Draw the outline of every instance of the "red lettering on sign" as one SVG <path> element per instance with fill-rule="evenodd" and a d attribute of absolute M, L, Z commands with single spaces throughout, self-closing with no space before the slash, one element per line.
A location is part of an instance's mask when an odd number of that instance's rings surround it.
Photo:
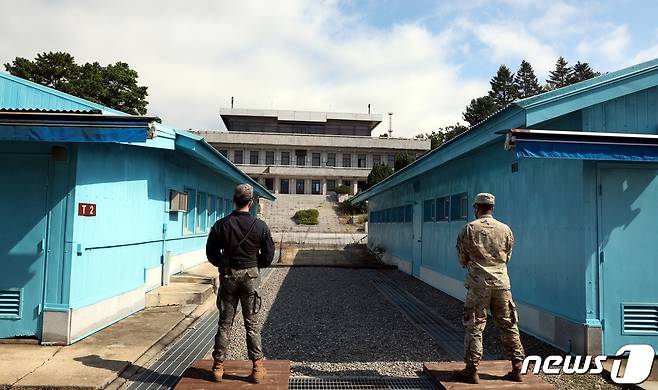
<path fill-rule="evenodd" d="M 79 203 L 78 208 L 78 215 L 81 216 L 96 216 L 96 204 L 84 203 Z"/>

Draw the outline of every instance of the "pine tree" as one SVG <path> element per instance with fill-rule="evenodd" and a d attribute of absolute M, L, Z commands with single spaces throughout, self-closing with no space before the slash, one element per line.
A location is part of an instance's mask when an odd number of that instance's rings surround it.
<path fill-rule="evenodd" d="M 463 119 L 467 122 L 472 126 L 482 121 L 492 114 L 497 111 L 497 107 L 495 103 L 489 95 L 481 97 L 474 99 L 472 99 L 470 103 L 462 114 Z"/>
<path fill-rule="evenodd" d="M 523 59 L 515 76 L 514 81 L 517 91 L 518 98 L 525 98 L 539 94 L 542 90 L 534 71 L 530 63 L 524 60 Z"/>
<path fill-rule="evenodd" d="M 490 81 L 491 89 L 488 94 L 492 99 L 498 109 L 502 109 L 517 98 L 517 90 L 514 84 L 514 76 L 510 69 L 504 65 L 501 65 L 496 74 Z"/>
<path fill-rule="evenodd" d="M 582 62 L 578 61 L 573 67 L 573 72 L 570 80 L 570 84 L 571 84 L 586 80 L 600 75 L 600 73 L 593 70 L 587 62 Z"/>
<path fill-rule="evenodd" d="M 557 59 L 555 71 L 549 71 L 549 79 L 546 80 L 547 83 L 546 88 L 547 90 L 551 90 L 563 87 L 569 85 L 572 77 L 573 70 L 568 66 L 568 62 L 561 56 Z"/>

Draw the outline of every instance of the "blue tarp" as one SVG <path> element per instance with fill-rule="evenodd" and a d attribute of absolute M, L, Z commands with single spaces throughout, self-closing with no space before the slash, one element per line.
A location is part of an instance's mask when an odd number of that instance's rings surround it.
<path fill-rule="evenodd" d="M 147 123 L 131 124 L 122 123 L 120 126 L 96 124 L 90 125 L 79 125 L 73 126 L 65 124 L 58 126 L 35 124 L 26 125 L 8 124 L 0 124 L 0 140 L 21 141 L 77 142 L 145 142 L 147 138 Z"/>
<path fill-rule="evenodd" d="M 545 158 L 570 159 L 614 161 L 649 161 L 654 162 L 658 161 L 658 145 L 651 145 L 615 143 L 560 142 L 534 141 L 527 141 L 517 140 L 515 144 L 516 157 Z"/>

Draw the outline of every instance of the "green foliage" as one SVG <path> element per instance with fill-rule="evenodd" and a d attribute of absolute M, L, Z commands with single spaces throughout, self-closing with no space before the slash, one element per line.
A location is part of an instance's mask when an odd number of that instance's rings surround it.
<path fill-rule="evenodd" d="M 351 190 L 349 186 L 341 184 L 335 187 L 335 192 L 338 194 L 349 194 Z"/>
<path fill-rule="evenodd" d="M 590 66 L 587 62 L 582 62 L 578 61 L 572 68 L 572 74 L 571 78 L 569 82 L 571 84 L 587 80 L 591 78 L 599 76 L 601 72 L 595 72 Z"/>
<path fill-rule="evenodd" d="M 147 110 L 147 87 L 137 85 L 138 73 L 123 62 L 102 66 L 97 62 L 80 65 L 76 64 L 74 57 L 64 52 L 49 52 L 40 54 L 33 60 L 18 57 L 11 63 L 4 64 L 6 70 L 13 75 L 107 106 L 111 108 L 131 114 L 145 114 Z"/>
<path fill-rule="evenodd" d="M 406 166 L 414 162 L 416 158 L 415 157 L 414 155 L 404 152 L 406 153 L 401 153 L 396 155 L 394 165 L 394 171 L 396 172 L 402 169 Z"/>
<path fill-rule="evenodd" d="M 514 84 L 517 90 L 517 96 L 520 98 L 527 98 L 538 94 L 542 92 L 542 87 L 541 87 L 530 63 L 524 60 L 523 59 L 514 78 Z"/>
<path fill-rule="evenodd" d="M 551 90 L 563 87 L 569 85 L 572 78 L 572 74 L 573 72 L 572 68 L 568 66 L 568 62 L 563 58 L 565 57 L 560 56 L 557 61 L 555 70 L 549 72 L 549 79 L 546 80 L 547 84 L 545 88 L 548 90 Z"/>
<path fill-rule="evenodd" d="M 389 176 L 393 174 L 393 170 L 390 166 L 382 164 L 374 164 L 374 165 L 369 174 L 367 178 L 367 187 L 369 188 L 382 181 Z"/>
<path fill-rule="evenodd" d="M 493 100 L 498 109 L 502 109 L 517 98 L 517 88 L 514 83 L 514 75 L 507 66 L 501 64 L 496 74 L 490 81 L 491 89 L 488 94 Z"/>
<path fill-rule="evenodd" d="M 489 95 L 481 97 L 474 99 L 472 99 L 470 103 L 466 108 L 465 112 L 462 113 L 462 118 L 472 126 L 484 120 L 491 115 L 497 111 L 497 105 Z"/>
<path fill-rule="evenodd" d="M 363 214 L 367 213 L 367 203 L 363 202 L 354 203 L 349 199 L 342 202 L 338 204 L 338 211 L 345 215 L 354 215 Z"/>
<path fill-rule="evenodd" d="M 305 225 L 316 225 L 320 223 L 318 219 L 319 215 L 319 211 L 316 209 L 304 209 L 298 211 L 294 214 L 293 218 L 297 223 Z"/>
<path fill-rule="evenodd" d="M 458 123 L 457 124 L 443 128 L 438 129 L 438 131 L 434 131 L 434 130 L 430 133 L 420 134 L 416 136 L 416 138 L 423 139 L 431 139 L 431 148 L 433 149 L 440 146 L 445 143 L 459 135 L 468 130 L 468 127 Z"/>

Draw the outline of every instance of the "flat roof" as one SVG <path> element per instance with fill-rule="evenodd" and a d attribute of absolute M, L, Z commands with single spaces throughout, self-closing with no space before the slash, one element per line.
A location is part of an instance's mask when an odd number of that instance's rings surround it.
<path fill-rule="evenodd" d="M 382 121 L 382 114 L 347 113 L 311 111 L 289 110 L 254 109 L 238 108 L 228 108 L 224 107 L 220 109 L 220 115 L 225 122 L 224 117 L 240 116 L 265 117 L 273 117 L 280 121 L 291 122 L 289 121 L 310 122 L 327 122 L 327 120 L 336 120 L 359 121 L 372 122 L 374 127 Z"/>

